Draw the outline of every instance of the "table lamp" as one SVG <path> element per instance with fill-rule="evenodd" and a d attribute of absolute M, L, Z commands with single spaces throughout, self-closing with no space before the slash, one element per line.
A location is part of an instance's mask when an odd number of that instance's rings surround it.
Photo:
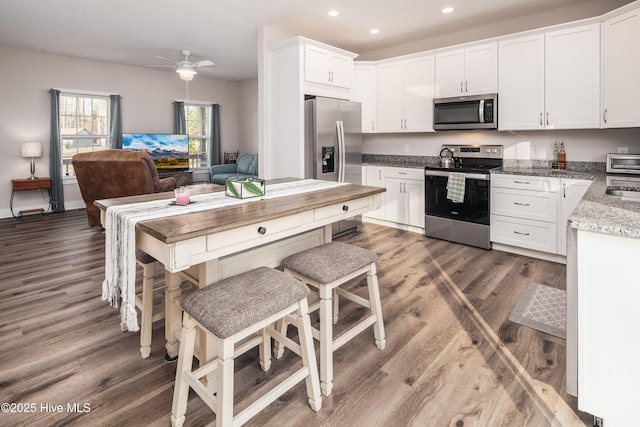
<path fill-rule="evenodd" d="M 29 179 L 38 179 L 35 175 L 35 157 L 41 157 L 42 153 L 42 147 L 40 142 L 24 142 L 21 146 L 21 153 L 22 157 L 31 158 L 31 165 L 30 169 L 31 175 Z"/>

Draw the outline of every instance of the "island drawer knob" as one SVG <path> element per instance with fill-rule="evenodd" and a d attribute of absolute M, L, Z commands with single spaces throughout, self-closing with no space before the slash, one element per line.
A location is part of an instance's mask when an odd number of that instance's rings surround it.
<path fill-rule="evenodd" d="M 266 228 L 262 226 L 260 226 L 257 231 L 258 231 L 259 234 L 264 235 L 266 232 Z"/>
<path fill-rule="evenodd" d="M 347 205 L 343 205 L 342 210 L 346 212 L 347 211 L 349 210 L 349 206 Z"/>

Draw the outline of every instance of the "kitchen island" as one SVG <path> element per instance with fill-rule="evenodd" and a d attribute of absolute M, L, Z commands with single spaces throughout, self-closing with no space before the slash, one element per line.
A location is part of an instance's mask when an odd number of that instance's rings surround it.
<path fill-rule="evenodd" d="M 608 177 L 604 172 L 564 171 L 542 168 L 504 168 L 496 173 L 592 180 L 590 186 L 569 217 L 567 227 L 567 386 L 567 392 L 578 397 L 578 408 L 603 419 L 607 426 L 636 424 L 636 388 L 640 381 L 640 345 L 634 337 L 640 324 L 640 285 L 635 266 L 640 260 L 640 202 L 606 194 Z"/>

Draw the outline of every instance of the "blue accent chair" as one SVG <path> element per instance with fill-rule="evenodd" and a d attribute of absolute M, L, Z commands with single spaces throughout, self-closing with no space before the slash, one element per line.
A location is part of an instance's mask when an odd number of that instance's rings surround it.
<path fill-rule="evenodd" d="M 226 179 L 232 177 L 245 178 L 258 176 L 258 154 L 251 155 L 253 154 L 240 153 L 235 164 L 212 165 L 210 169 L 211 179 L 211 183 L 224 185 Z"/>

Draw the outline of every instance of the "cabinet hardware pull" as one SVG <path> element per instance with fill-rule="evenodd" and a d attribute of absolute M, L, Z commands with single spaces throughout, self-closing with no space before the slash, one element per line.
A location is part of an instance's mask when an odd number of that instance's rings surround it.
<path fill-rule="evenodd" d="M 461 93 L 465 92 L 463 90 L 463 83 L 465 82 L 461 81 L 460 87 L 460 91 Z"/>
<path fill-rule="evenodd" d="M 451 211 L 451 214 L 455 215 L 459 215 L 460 214 L 456 211 Z"/>
<path fill-rule="evenodd" d="M 608 110 L 606 107 L 603 113 L 603 120 L 606 125 L 607 122 L 607 116 Z"/>
<path fill-rule="evenodd" d="M 380 168 L 379 173 L 379 180 L 383 179 L 382 178 L 382 174 L 381 176 L 382 171 Z"/>
<path fill-rule="evenodd" d="M 531 234 L 529 233 L 520 232 L 515 230 L 513 231 L 516 235 L 517 234 L 525 236 L 529 236 Z"/>
<path fill-rule="evenodd" d="M 347 205 L 343 205 L 342 208 L 343 211 L 347 212 L 349 210 L 349 206 Z"/>
<path fill-rule="evenodd" d="M 407 193 L 406 190 L 406 183 L 404 183 L 404 193 L 406 194 Z"/>
<path fill-rule="evenodd" d="M 530 204 L 526 203 L 516 202 L 512 202 L 515 204 L 513 205 L 524 206 L 530 206 Z"/>
<path fill-rule="evenodd" d="M 543 124 L 543 114 L 544 113 L 540 112 L 539 120 L 541 127 Z"/>
<path fill-rule="evenodd" d="M 513 182 L 517 184 L 521 184 L 528 185 L 531 183 L 527 181 L 522 181 L 514 180 Z"/>
<path fill-rule="evenodd" d="M 328 82 L 331 82 L 331 73 L 332 72 L 328 71 Z"/>
<path fill-rule="evenodd" d="M 264 235 L 266 232 L 266 228 L 262 226 L 260 226 L 257 231 L 258 231 L 259 234 Z"/>
<path fill-rule="evenodd" d="M 465 81 L 465 92 L 468 92 L 468 81 Z"/>
<path fill-rule="evenodd" d="M 549 123 L 549 112 L 547 112 L 546 115 L 546 124 L 548 127 Z"/>

